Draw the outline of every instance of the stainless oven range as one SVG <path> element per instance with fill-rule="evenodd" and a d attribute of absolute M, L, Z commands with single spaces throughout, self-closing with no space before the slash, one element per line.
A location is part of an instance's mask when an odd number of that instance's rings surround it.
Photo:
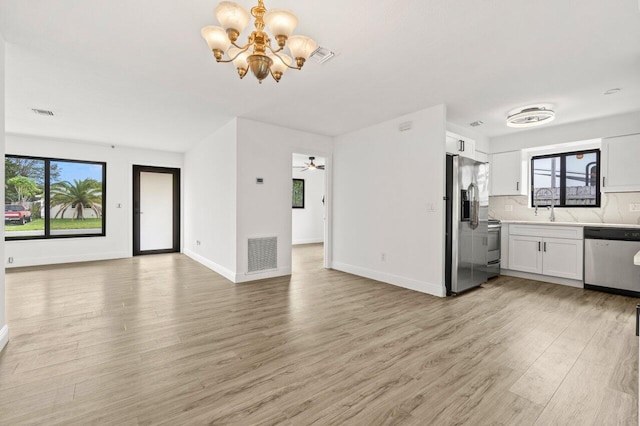
<path fill-rule="evenodd" d="M 487 264 L 488 278 L 498 277 L 500 273 L 501 245 L 501 223 L 499 220 L 489 219 L 488 224 Z"/>

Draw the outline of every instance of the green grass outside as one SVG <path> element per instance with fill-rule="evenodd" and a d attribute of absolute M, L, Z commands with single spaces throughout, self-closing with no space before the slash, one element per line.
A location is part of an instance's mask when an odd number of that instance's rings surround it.
<path fill-rule="evenodd" d="M 91 218 L 89 219 L 80 220 L 70 219 L 51 219 L 51 229 L 55 230 L 66 229 L 102 229 L 102 218 Z M 31 222 L 29 222 L 24 225 L 20 225 L 16 223 L 5 223 L 5 231 L 9 232 L 14 231 L 29 231 L 44 230 L 44 219 L 36 219 Z"/>

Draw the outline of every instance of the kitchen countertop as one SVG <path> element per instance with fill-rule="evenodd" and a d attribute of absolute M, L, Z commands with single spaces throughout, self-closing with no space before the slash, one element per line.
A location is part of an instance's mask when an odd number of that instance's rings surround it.
<path fill-rule="evenodd" d="M 626 224 L 602 223 L 594 223 L 572 222 L 566 222 L 534 221 L 510 220 L 501 220 L 501 223 L 506 224 L 514 224 L 533 225 L 556 226 L 568 226 L 591 227 L 608 227 L 623 228 L 640 229 L 640 225 Z M 636 256 L 638 261 L 640 265 L 640 256 Z"/>

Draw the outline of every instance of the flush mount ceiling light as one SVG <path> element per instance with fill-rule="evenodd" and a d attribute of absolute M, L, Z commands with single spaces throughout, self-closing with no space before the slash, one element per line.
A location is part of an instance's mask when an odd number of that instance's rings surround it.
<path fill-rule="evenodd" d="M 519 110 L 519 111 L 510 113 L 507 118 L 507 127 L 520 128 L 533 127 L 543 125 L 549 123 L 555 119 L 555 112 L 547 107 L 537 107 L 527 107 Z"/>
<path fill-rule="evenodd" d="M 215 57 L 217 62 L 227 63 L 232 61 L 241 79 L 245 76 L 249 68 L 260 83 L 270 74 L 278 83 L 286 70 L 290 68 L 300 70 L 308 58 L 317 48 L 316 42 L 307 37 L 299 35 L 291 35 L 298 23 L 297 17 L 290 11 L 277 9 L 267 10 L 262 0 L 258 0 L 258 5 L 251 9 L 251 14 L 243 7 L 233 2 L 223 1 L 214 10 L 215 17 L 223 27 L 209 26 L 202 28 L 201 33 Z M 236 44 L 238 38 L 250 21 L 253 15 L 255 29 L 248 37 L 248 43 L 242 46 Z M 270 35 L 265 31 L 265 25 L 275 39 L 278 47 L 272 48 Z M 283 52 L 287 48 L 291 56 Z M 295 66 L 291 65 L 295 60 Z"/>

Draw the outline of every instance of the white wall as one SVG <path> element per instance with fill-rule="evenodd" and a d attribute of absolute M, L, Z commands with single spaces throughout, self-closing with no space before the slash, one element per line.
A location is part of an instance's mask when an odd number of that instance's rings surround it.
<path fill-rule="evenodd" d="M 555 126 L 521 130 L 515 133 L 490 139 L 490 145 L 491 153 L 504 152 L 536 147 L 601 138 L 640 133 L 640 111 L 626 114 L 600 118 Z"/>
<path fill-rule="evenodd" d="M 293 169 L 293 178 L 305 180 L 305 209 L 292 209 L 292 244 L 301 244 L 320 243 L 324 241 L 324 205 L 322 201 L 325 194 L 325 172 L 320 170 L 314 170 L 300 171 L 300 169 Z M 308 162 L 308 156 L 301 156 L 299 161 L 294 161 L 294 165 L 303 165 L 303 160 Z M 314 161 L 315 164 L 324 164 L 324 159 L 317 157 Z"/>
<path fill-rule="evenodd" d="M 0 156 L 4 158 L 5 144 L 5 44 L 2 36 L 0 33 Z M 0 267 L 0 351 L 3 349 L 8 341 L 8 328 L 6 324 L 5 293 L 5 269 L 3 263 Z M 0 185 L 0 198 L 4 200 L 4 185 Z M 0 245 L 0 259 L 4 259 L 4 245 Z M 0 168 L 0 176 L 4 176 L 4 160 Z M 3 226 L 0 235 L 4 241 L 4 228 Z"/>
<path fill-rule="evenodd" d="M 434 295 L 444 296 L 444 227 L 445 205 L 443 200 L 445 180 L 446 111 L 443 104 L 336 138 L 334 150 L 333 239 L 333 268 Z M 412 130 L 400 132 L 397 125 L 408 120 L 413 122 Z M 383 252 L 387 260 L 380 259 Z"/>
<path fill-rule="evenodd" d="M 35 156 L 107 162 L 106 231 L 105 237 L 15 241 L 6 241 L 4 260 L 11 256 L 15 259 L 11 267 L 39 265 L 130 257 L 132 253 L 132 185 L 133 173 L 132 168 L 133 164 L 153 166 L 183 168 L 183 155 L 178 153 L 118 147 L 112 148 L 106 145 L 99 145 L 88 142 L 70 141 L 49 138 L 7 134 L 6 139 L 6 154 Z"/>
<path fill-rule="evenodd" d="M 237 119 L 233 119 L 213 134 L 197 144 L 185 154 L 185 213 L 184 218 L 185 237 L 184 242 L 184 253 L 232 281 L 235 281 L 236 267 L 236 252 L 237 156 Z M 199 246 L 195 241 L 201 241 Z"/>
<path fill-rule="evenodd" d="M 329 173 L 325 172 L 328 190 L 331 186 L 330 182 L 331 158 L 333 143 L 332 138 L 239 118 L 238 123 L 237 192 L 238 196 L 237 203 L 238 220 L 237 225 L 237 269 L 236 282 L 240 282 L 290 274 L 291 270 L 292 216 L 291 209 L 291 165 L 293 153 L 314 152 L 326 159 Z M 248 265 L 247 246 L 248 238 L 278 236 L 278 270 L 270 273 L 247 274 Z M 256 184 L 256 177 L 264 178 L 264 183 L 260 185 Z M 328 191 L 327 198 L 331 198 Z"/>

